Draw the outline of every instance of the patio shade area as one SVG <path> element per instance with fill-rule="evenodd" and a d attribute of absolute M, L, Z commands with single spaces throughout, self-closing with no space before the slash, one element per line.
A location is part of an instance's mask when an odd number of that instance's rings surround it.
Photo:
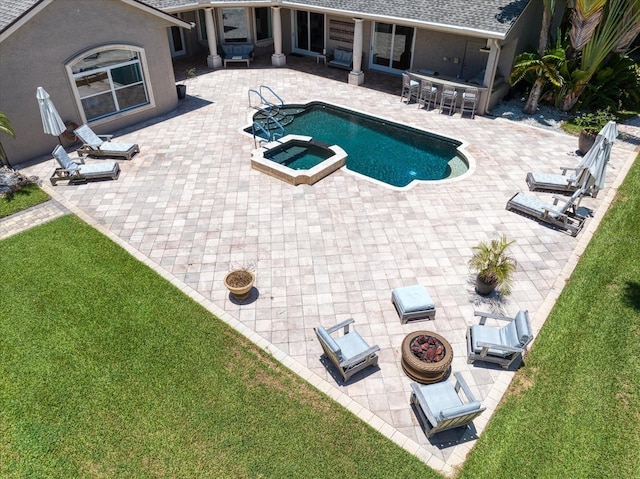
<path fill-rule="evenodd" d="M 202 74 L 190 82 L 188 96 L 176 112 L 118 133 L 116 141 L 138 143 L 142 151 L 130 161 L 122 162 L 119 181 L 43 187 L 70 210 L 98 228 L 288 366 L 435 469 L 449 474 L 464 458 L 496 408 L 514 373 L 494 366 L 466 362 L 465 328 L 474 322 L 473 310 L 496 310 L 510 315 L 528 309 L 535 334 L 539 330 L 597 221 L 602 217 L 614 192 L 611 186 L 619 182 L 633 159 L 632 146 L 619 141 L 613 146 L 604 190 L 595 198 L 585 198 L 579 207 L 590 218 L 577 238 L 506 210 L 506 201 L 518 191 L 527 191 L 525 176 L 530 170 L 559 171 L 561 166 L 576 164 L 577 137 L 487 117 L 450 116 L 409 106 L 400 101 L 401 79 L 393 78 L 396 89 L 377 88 L 376 77 L 370 74 L 362 88 L 336 80 L 290 68 L 277 69 L 259 65 L 251 68 L 229 68 Z M 472 160 L 474 172 L 461 180 L 420 184 L 407 191 L 393 190 L 341 169 L 313 185 L 292 186 L 250 168 L 254 141 L 241 132 L 255 111 L 248 106 L 247 91 L 267 84 L 289 104 L 321 100 L 461 140 Z M 453 349 L 452 371 L 461 373 L 476 398 L 488 409 L 473 421 L 474 429 L 446 431 L 428 440 L 410 405 L 411 381 L 402 370 L 400 348 L 406 334 L 425 328 L 445 337 Z M 344 384 L 321 355 L 323 351 L 312 329 L 318 325 L 331 326 L 353 316 L 359 332 L 368 343 L 380 345 L 378 368 L 369 368 Z M 511 297 L 501 302 L 480 297 L 474 291 L 475 278 L 466 266 L 474 245 L 503 234 L 517 241 L 511 248 L 519 264 Z M 392 289 L 415 284 L 425 285 L 438 311 L 434 321 L 402 324 L 391 301 Z M 257 279 L 252 296 L 242 305 L 230 298 L 222 280 L 233 266 L 254 265 Z M 24 174 L 50 177 L 55 160 L 47 159 L 25 168 Z"/>

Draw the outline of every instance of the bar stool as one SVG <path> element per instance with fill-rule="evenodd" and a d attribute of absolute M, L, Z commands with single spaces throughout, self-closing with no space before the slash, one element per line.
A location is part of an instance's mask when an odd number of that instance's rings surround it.
<path fill-rule="evenodd" d="M 442 113 L 445 108 L 449 110 L 450 117 L 456 109 L 457 96 L 457 92 L 453 86 L 447 85 L 443 85 L 443 90 L 441 95 L 440 110 Z"/>
<path fill-rule="evenodd" d="M 465 89 L 462 95 L 461 116 L 466 112 L 470 112 L 472 120 L 474 118 L 478 100 L 479 96 L 479 90 L 474 87 L 469 87 Z"/>
<path fill-rule="evenodd" d="M 424 104 L 426 103 L 426 109 L 429 110 L 432 100 L 435 107 L 437 99 L 438 88 L 432 84 L 431 80 L 422 80 L 421 83 L 420 96 L 418 100 L 418 108 L 420 108 L 421 103 Z"/>

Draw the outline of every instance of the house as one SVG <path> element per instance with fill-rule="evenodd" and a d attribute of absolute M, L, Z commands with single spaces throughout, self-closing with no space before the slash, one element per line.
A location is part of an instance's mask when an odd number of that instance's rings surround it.
<path fill-rule="evenodd" d="M 59 141 L 43 132 L 36 94 L 37 87 L 41 86 L 48 92 L 60 115 L 72 131 L 73 126 L 88 123 L 98 132 L 113 131 L 174 110 L 178 102 L 167 32 L 172 27 L 189 30 L 191 26 L 175 17 L 139 0 L 5 0 L 0 5 L 0 109 L 10 118 L 16 139 L 4 136 L 1 140 L 10 163 L 15 165 L 52 151 Z M 61 136 L 63 146 L 69 146 L 72 142 Z"/>
<path fill-rule="evenodd" d="M 63 119 L 76 123 L 88 123 L 98 131 L 113 131 L 172 110 L 177 104 L 171 58 L 206 53 L 208 68 L 223 68 L 224 47 L 231 45 L 250 45 L 254 56 L 270 56 L 271 64 L 277 67 L 285 66 L 288 53 L 330 60 L 336 47 L 351 54 L 344 80 L 356 85 L 363 85 L 368 70 L 398 75 L 407 70 L 422 72 L 465 85 L 471 83 L 481 87 L 479 114 L 488 111 L 508 92 L 507 77 L 516 54 L 538 42 L 543 3 L 530 0 L 486 0 L 479 2 L 464 0 L 333 0 L 329 2 L 314 0 L 258 0 L 249 2 L 229 0 L 67 0 L 7 0 L 0 7 L 0 107 L 13 122 L 17 139 L 2 139 L 11 163 L 16 164 L 45 153 L 55 145 L 39 129 L 39 115 L 34 95 L 37 86 L 43 86 L 50 94 Z M 95 87 L 105 85 L 108 77 L 114 86 L 103 92 L 94 93 Z"/>

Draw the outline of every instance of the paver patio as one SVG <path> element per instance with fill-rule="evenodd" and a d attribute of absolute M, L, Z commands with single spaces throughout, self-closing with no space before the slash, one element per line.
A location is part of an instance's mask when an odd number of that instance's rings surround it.
<path fill-rule="evenodd" d="M 481 434 L 515 373 L 485 364 L 466 364 L 465 330 L 474 321 L 473 310 L 492 308 L 511 314 L 528 308 L 537 333 L 594 229 L 633 159 L 632 145 L 617 141 L 607 171 L 606 189 L 595 198 L 585 198 L 580 206 L 593 216 L 576 238 L 505 210 L 506 201 L 517 191 L 526 190 L 525 173 L 534 170 L 553 172 L 578 163 L 576 137 L 487 117 L 452 117 L 400 103 L 400 78 L 367 73 L 363 88 L 346 84 L 347 72 L 327 69 L 310 59 L 289 58 L 291 68 L 270 68 L 266 60 L 249 67 L 232 67 L 202 74 L 188 84 L 188 95 L 176 112 L 119 132 L 118 140 L 139 143 L 142 152 L 131 161 L 122 161 L 119 180 L 53 187 L 48 183 L 55 161 L 49 158 L 25 168 L 28 175 L 39 175 L 46 190 L 63 205 L 97 227 L 304 377 L 434 468 L 447 473 L 463 462 L 476 437 L 471 430 L 445 432 L 428 442 L 409 404 L 410 381 L 400 367 L 400 344 L 409 332 L 426 328 L 445 336 L 454 349 L 453 371 L 460 371 L 488 410 L 474 422 L 476 433 Z M 249 160 L 254 141 L 240 132 L 254 111 L 248 105 L 248 89 L 267 84 L 288 103 L 322 100 L 461 140 L 474 166 L 472 174 L 459 180 L 419 184 L 405 191 L 386 188 L 342 169 L 314 185 L 295 187 L 251 169 Z M 329 326 L 351 316 L 367 342 L 381 346 L 379 370 L 372 369 L 344 385 L 337 381 L 326 366 L 312 328 L 319 324 Z M 485 300 L 474 293 L 473 278 L 466 264 L 477 242 L 504 234 L 518 242 L 511 248 L 519 263 L 512 295 L 504 302 Z M 391 301 L 391 289 L 418 283 L 426 286 L 437 306 L 436 321 L 401 324 Z M 230 299 L 221 279 L 233 265 L 255 264 L 257 279 L 253 301 L 240 305 Z"/>

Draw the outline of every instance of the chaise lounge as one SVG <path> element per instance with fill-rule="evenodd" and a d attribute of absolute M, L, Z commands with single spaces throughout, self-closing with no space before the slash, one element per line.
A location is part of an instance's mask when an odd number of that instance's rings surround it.
<path fill-rule="evenodd" d="M 544 201 L 534 196 L 520 192 L 516 194 L 507 202 L 506 209 L 532 218 L 547 223 L 560 229 L 568 231 L 572 236 L 576 236 L 582 228 L 586 218 L 577 214 L 576 210 L 580 200 L 585 191 L 584 188 L 578 190 L 568 199 L 553 195 L 554 200 L 552 204 Z"/>
<path fill-rule="evenodd" d="M 573 168 L 567 167 L 561 167 L 562 174 L 558 174 L 535 172 L 529 172 L 526 177 L 526 181 L 530 191 L 537 191 L 556 192 L 566 194 L 572 194 L 583 185 L 587 184 L 590 174 L 588 168 L 580 167 Z"/>
<path fill-rule="evenodd" d="M 69 182 L 69 184 L 81 182 L 86 182 L 87 180 L 102 179 L 117 179 L 119 175 L 120 169 L 119 164 L 115 161 L 103 161 L 90 164 L 84 164 L 82 158 L 79 163 L 72 160 L 62 146 L 58 145 L 53 151 L 53 155 L 61 168 L 56 168 L 50 178 L 51 184 L 55 186 L 58 182 L 64 180 Z"/>
<path fill-rule="evenodd" d="M 73 131 L 84 144 L 76 151 L 80 157 L 84 155 L 95 157 L 107 157 L 124 158 L 130 161 L 133 156 L 141 150 L 137 144 L 127 143 L 111 142 L 112 135 L 97 135 L 87 124 L 80 127 Z"/>

